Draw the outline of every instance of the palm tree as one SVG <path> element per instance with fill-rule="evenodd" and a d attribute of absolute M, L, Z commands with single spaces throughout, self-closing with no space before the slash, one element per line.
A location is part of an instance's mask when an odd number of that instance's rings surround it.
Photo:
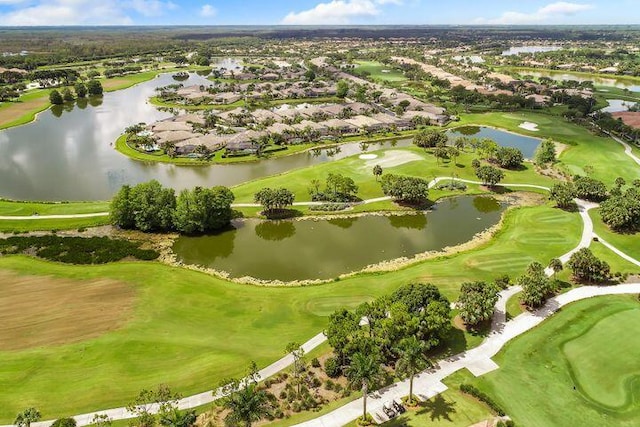
<path fill-rule="evenodd" d="M 367 395 L 369 390 L 369 386 L 375 383 L 381 375 L 381 367 L 377 357 L 359 352 L 352 356 L 351 362 L 346 371 L 347 377 L 351 386 L 355 384 L 361 384 L 361 389 L 363 393 L 363 420 L 366 420 L 367 412 L 366 406 L 367 400 Z"/>
<path fill-rule="evenodd" d="M 413 403 L 413 384 L 414 376 L 419 372 L 429 367 L 431 364 L 425 354 L 428 348 L 425 342 L 418 339 L 414 336 L 402 340 L 399 347 L 400 353 L 400 358 L 396 364 L 396 371 L 406 377 L 408 376 L 410 380 L 409 401 Z"/>
<path fill-rule="evenodd" d="M 224 407 L 231 411 L 225 418 L 225 424 L 229 426 L 239 426 L 250 427 L 252 423 L 258 421 L 265 416 L 269 414 L 270 410 L 268 397 L 265 391 L 258 389 L 256 383 L 252 383 L 242 385 L 228 396 L 224 401 Z"/>
<path fill-rule="evenodd" d="M 556 258 L 553 258 L 549 263 L 548 267 L 552 269 L 553 271 L 553 278 L 555 279 L 557 273 L 563 270 L 563 265 L 560 259 Z"/>
<path fill-rule="evenodd" d="M 26 409 L 19 414 L 17 416 L 14 422 L 15 425 L 19 427 L 30 427 L 31 423 L 35 423 L 41 419 L 41 415 L 39 411 L 35 408 L 31 407 Z"/>
<path fill-rule="evenodd" d="M 381 176 L 383 172 L 383 170 L 381 166 L 377 164 L 373 167 L 373 173 L 376 178 L 376 181 L 378 181 L 379 176 Z"/>

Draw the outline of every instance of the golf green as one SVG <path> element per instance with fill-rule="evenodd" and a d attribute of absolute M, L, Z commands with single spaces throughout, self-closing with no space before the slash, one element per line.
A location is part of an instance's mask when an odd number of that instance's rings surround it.
<path fill-rule="evenodd" d="M 532 331 L 510 342 L 495 359 L 501 369 L 473 380 L 476 385 L 497 400 L 519 426 L 638 426 L 640 417 L 640 366 L 636 360 L 640 350 L 640 303 L 636 296 L 606 296 L 581 301 L 570 305 Z"/>

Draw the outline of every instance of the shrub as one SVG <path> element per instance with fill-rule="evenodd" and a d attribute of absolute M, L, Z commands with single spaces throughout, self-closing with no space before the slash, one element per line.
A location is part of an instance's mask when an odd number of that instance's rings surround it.
<path fill-rule="evenodd" d="M 0 240 L 0 254 L 6 254 L 35 253 L 38 257 L 53 261 L 74 264 L 102 264 L 121 260 L 130 257 L 140 260 L 155 260 L 159 255 L 157 251 L 140 249 L 141 243 L 118 239 L 112 239 L 105 237 L 92 237 L 88 238 L 76 237 L 63 237 L 52 235 L 45 236 L 31 236 L 21 237 L 13 236 L 6 239 Z"/>
<path fill-rule="evenodd" d="M 504 416 L 505 414 L 504 410 L 492 399 L 489 396 L 472 385 L 463 383 L 459 387 L 462 392 L 470 395 L 485 403 L 488 406 L 500 416 Z"/>
<path fill-rule="evenodd" d="M 75 419 L 71 418 L 60 418 L 53 422 L 54 423 L 50 426 L 53 427 L 76 427 L 76 423 Z"/>
<path fill-rule="evenodd" d="M 334 382 L 332 380 L 328 379 L 325 384 L 325 389 L 328 390 L 333 390 L 334 388 Z M 640 294 L 638 295 L 639 299 L 640 299 Z"/>
<path fill-rule="evenodd" d="M 313 380 L 311 382 L 312 387 L 317 388 L 321 386 L 322 384 L 321 380 L 317 378 L 313 378 Z"/>
<path fill-rule="evenodd" d="M 311 361 L 311 366 L 315 368 L 319 368 L 321 365 L 318 359 L 319 358 L 313 358 Z"/>
<path fill-rule="evenodd" d="M 331 378 L 336 378 L 340 376 L 342 372 L 341 373 L 341 368 L 339 363 L 337 359 L 334 357 L 329 357 L 325 362 L 324 369 L 326 374 Z"/>
<path fill-rule="evenodd" d="M 345 210 L 348 206 L 348 204 L 342 203 L 324 203 L 320 205 L 310 206 L 310 210 L 315 211 L 322 211 L 329 212 Z"/>
<path fill-rule="evenodd" d="M 506 289 L 510 286 L 511 282 L 509 275 L 505 274 L 494 279 L 494 284 L 500 289 Z"/>
<path fill-rule="evenodd" d="M 574 179 L 575 194 L 579 198 L 591 201 L 598 202 L 605 200 L 607 197 L 607 189 L 604 183 L 598 180 L 589 177 L 577 176 Z"/>

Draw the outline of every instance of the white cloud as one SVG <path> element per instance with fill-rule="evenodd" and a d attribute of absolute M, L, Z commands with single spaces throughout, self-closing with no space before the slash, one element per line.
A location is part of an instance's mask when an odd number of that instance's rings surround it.
<path fill-rule="evenodd" d="M 216 16 L 217 12 L 217 11 L 213 6 L 209 4 L 204 4 L 206 5 L 203 5 L 200 11 L 200 15 L 203 17 L 207 17 L 208 18 Z"/>
<path fill-rule="evenodd" d="M 298 12 L 291 12 L 283 18 L 282 23 L 291 25 L 332 24 L 347 24 L 351 22 L 352 18 L 365 17 L 372 17 L 380 14 L 381 10 L 380 6 L 390 4 L 398 5 L 402 4 L 402 0 L 330 0 L 332 1 L 318 4 L 311 9 Z"/>
<path fill-rule="evenodd" d="M 500 17 L 491 19 L 481 18 L 476 19 L 475 23 L 482 24 L 515 25 L 522 24 L 529 24 L 550 23 L 557 22 L 560 18 L 576 15 L 577 13 L 592 9 L 594 5 L 579 3 L 574 3 L 562 1 L 560 2 L 552 3 L 540 8 L 536 11 L 530 13 L 526 13 L 511 11 L 504 12 Z"/>
<path fill-rule="evenodd" d="M 133 20 L 129 17 L 128 12 L 135 12 L 147 16 L 159 16 L 164 14 L 169 10 L 176 9 L 176 5 L 170 1 L 152 0 L 103 0 L 99 1 L 91 0 L 39 0 L 34 4 L 16 9 L 6 13 L 0 14 L 0 25 L 11 26 L 35 26 L 58 25 L 133 25 Z M 0 0 L 6 4 L 8 0 Z"/>

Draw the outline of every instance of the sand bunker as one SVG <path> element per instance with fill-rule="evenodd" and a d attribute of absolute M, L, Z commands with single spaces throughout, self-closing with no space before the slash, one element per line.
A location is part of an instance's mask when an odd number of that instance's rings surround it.
<path fill-rule="evenodd" d="M 394 150 L 385 151 L 382 157 L 375 159 L 368 160 L 365 164 L 366 168 L 371 168 L 376 165 L 379 165 L 384 168 L 394 167 L 397 166 L 414 161 L 422 160 L 422 157 L 417 154 L 408 151 Z"/>
<path fill-rule="evenodd" d="M 0 299 L 0 350 L 19 350 L 37 347 L 66 344 L 90 339 L 119 328 L 132 316 L 135 299 L 135 291 L 133 287 L 124 283 L 106 279 L 92 280 L 75 280 L 42 276 L 21 276 L 10 272 L 0 271 L 0 292 L 4 295 Z"/>
<path fill-rule="evenodd" d="M 540 129 L 538 129 L 538 125 L 536 123 L 528 122 L 524 122 L 518 126 L 521 128 L 530 131 L 536 132 Z"/>
<path fill-rule="evenodd" d="M 365 160 L 375 159 L 378 158 L 378 155 L 374 154 L 363 154 L 359 156 L 360 159 Z"/>

